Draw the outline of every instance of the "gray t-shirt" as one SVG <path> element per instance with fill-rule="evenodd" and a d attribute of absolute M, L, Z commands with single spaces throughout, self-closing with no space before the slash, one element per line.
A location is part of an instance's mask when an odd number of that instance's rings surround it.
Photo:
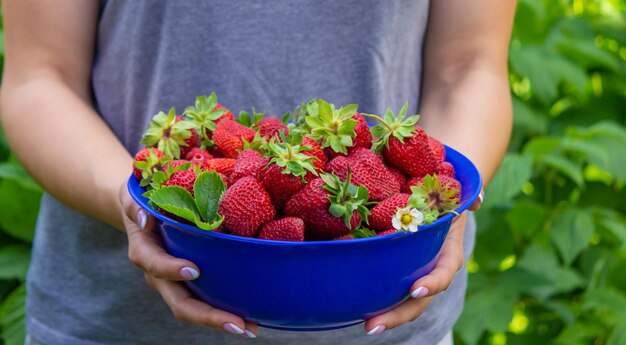
<path fill-rule="evenodd" d="M 193 103 L 195 96 L 216 91 L 221 103 L 235 111 L 252 107 L 278 116 L 313 97 L 322 97 L 338 105 L 358 103 L 363 112 L 381 113 L 387 105 L 397 110 L 408 99 L 411 113 L 417 110 L 421 85 L 423 41 L 427 23 L 429 4 L 427 0 L 298 0 L 246 1 L 234 0 L 188 1 L 111 0 L 104 2 L 99 20 L 92 83 L 96 108 L 123 144 L 133 153 L 139 149 L 139 140 L 152 115 L 173 106 L 180 110 Z M 222 332 L 179 323 L 156 292 L 145 284 L 142 272 L 127 261 L 127 236 L 113 228 L 64 206 L 49 195 L 45 195 L 42 202 L 28 279 L 27 329 L 34 339 L 49 345 L 144 344 L 236 344 L 246 340 Z M 284 332 L 261 328 L 257 344 L 435 344 L 451 329 L 462 309 L 466 284 L 466 272 L 464 268 L 447 291 L 437 296 L 423 315 L 415 321 L 373 337 L 366 337 L 361 325 L 339 330 L 322 332 Z M 468 258 L 473 248 L 474 222 L 470 216 L 465 239 L 465 254 Z"/>

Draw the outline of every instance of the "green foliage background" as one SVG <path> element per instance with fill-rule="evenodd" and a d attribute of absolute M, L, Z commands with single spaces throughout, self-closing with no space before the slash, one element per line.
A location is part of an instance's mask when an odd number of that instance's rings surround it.
<path fill-rule="evenodd" d="M 470 283 L 465 311 L 455 329 L 455 341 L 460 344 L 567 344 L 626 345 L 626 187 L 626 2 L 622 0 L 519 0 L 510 52 L 510 82 L 515 115 L 513 135 L 507 156 L 487 191 L 484 207 L 477 215 L 479 224 L 475 253 L 469 265 Z M 41 190 L 28 176 L 12 155 L 4 136 L 0 132 L 0 344 L 22 345 L 24 336 L 24 280 L 30 258 L 30 249 Z M 4 54 L 4 40 L 0 30 L 0 65 Z"/>

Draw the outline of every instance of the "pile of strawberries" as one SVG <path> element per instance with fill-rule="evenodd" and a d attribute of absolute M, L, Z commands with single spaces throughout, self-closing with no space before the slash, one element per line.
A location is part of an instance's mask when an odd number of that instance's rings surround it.
<path fill-rule="evenodd" d="M 240 112 L 238 119 L 218 101 L 214 93 L 209 96 L 201 96 L 179 116 L 173 108 L 167 113 L 161 112 L 154 116 L 141 141 L 146 148 L 139 151 L 134 158 L 133 174 L 147 190 L 145 195 L 160 212 L 179 221 L 195 225 L 202 229 L 242 236 L 287 241 L 350 239 L 389 234 L 398 231 L 417 231 L 418 226 L 431 223 L 444 214 L 453 212 L 458 205 L 462 185 L 454 179 L 455 169 L 446 159 L 444 146 L 417 125 L 418 115 L 406 117 L 407 104 L 395 115 L 389 108 L 383 117 L 358 113 L 356 104 L 339 108 L 321 99 L 315 99 L 286 114 L 282 121 L 256 112 Z M 374 119 L 380 123 L 370 129 L 365 117 Z"/>

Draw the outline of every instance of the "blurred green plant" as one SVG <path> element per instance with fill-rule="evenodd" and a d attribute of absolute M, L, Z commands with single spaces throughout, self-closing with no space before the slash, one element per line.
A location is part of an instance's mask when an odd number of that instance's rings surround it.
<path fill-rule="evenodd" d="M 626 125 L 626 5 L 623 0 L 519 0 L 510 52 L 510 78 L 515 117 L 511 144 L 501 168 L 489 187 L 483 209 L 477 213 L 479 224 L 475 253 L 469 265 L 470 283 L 465 311 L 455 329 L 456 343 L 471 344 L 567 344 L 626 345 L 626 275 L 621 267 L 626 267 Z M 41 191 L 12 156 L 5 138 L 0 131 L 0 344 L 21 345 L 24 339 L 25 276 L 30 259 L 30 250 Z M 4 46 L 0 14 L 0 68 L 3 62 Z"/>
<path fill-rule="evenodd" d="M 597 1 L 585 0 L 565 1 L 519 0 L 509 57 L 510 79 L 514 110 L 514 129 L 508 153 L 487 191 L 484 206 L 477 214 L 479 227 L 474 255 L 467 268 L 471 271 L 466 309 L 455 329 L 456 341 L 462 344 L 567 344 L 626 345 L 626 251 L 626 115 L 626 5 L 624 1 Z"/>

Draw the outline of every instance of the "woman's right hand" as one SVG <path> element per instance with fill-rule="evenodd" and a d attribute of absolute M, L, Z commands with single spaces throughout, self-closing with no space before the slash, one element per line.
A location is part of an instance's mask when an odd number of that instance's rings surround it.
<path fill-rule="evenodd" d="M 248 322 L 233 314 L 215 308 L 195 298 L 181 281 L 197 279 L 201 273 L 195 264 L 187 260 L 171 256 L 165 251 L 159 234 L 155 229 L 155 219 L 137 205 L 128 192 L 125 184 L 122 184 L 119 194 L 122 210 L 122 215 L 129 243 L 128 254 L 130 261 L 136 266 L 144 270 L 145 279 L 149 286 L 158 291 L 175 316 L 179 321 L 222 330 L 250 338 L 255 338 L 259 327 L 254 323 Z"/>

